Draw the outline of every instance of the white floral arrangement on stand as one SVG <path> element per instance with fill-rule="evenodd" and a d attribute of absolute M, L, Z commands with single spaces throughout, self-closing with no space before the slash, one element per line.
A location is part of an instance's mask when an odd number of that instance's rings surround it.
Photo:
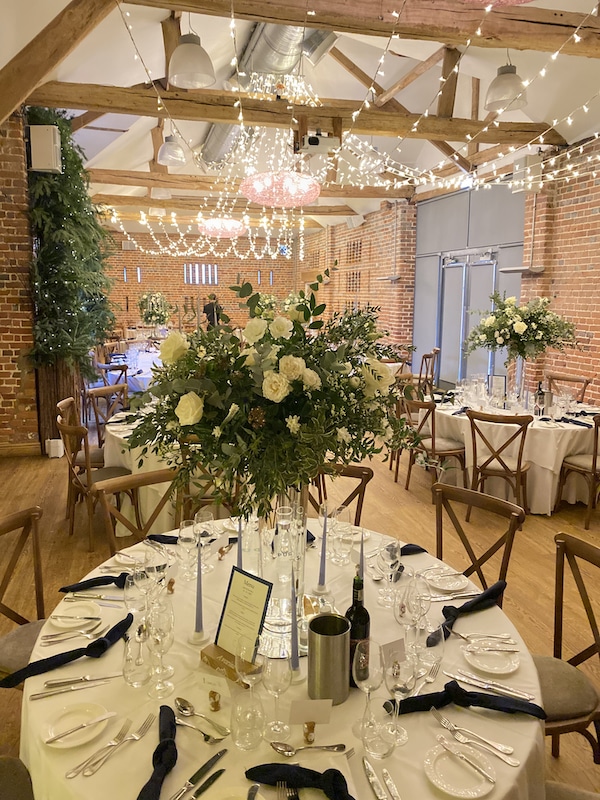
<path fill-rule="evenodd" d="M 172 310 L 171 306 L 164 295 L 159 292 L 154 292 L 150 293 L 145 293 L 139 298 L 138 305 L 141 319 L 144 324 L 156 326 L 165 325 L 169 320 L 171 316 Z"/>
<path fill-rule="evenodd" d="M 173 331 L 161 346 L 162 366 L 154 369 L 154 378 L 146 394 L 138 401 L 140 421 L 130 439 L 130 445 L 155 453 L 181 469 L 181 482 L 193 481 L 198 469 L 213 478 L 218 497 L 246 517 L 253 513 L 263 516 L 270 511 L 272 499 L 289 488 L 306 486 L 326 464 L 358 462 L 387 448 L 410 447 L 416 436 L 396 415 L 397 391 L 393 375 L 382 359 L 396 356 L 393 348 L 384 344 L 376 325 L 376 309 L 370 308 L 334 315 L 327 323 L 320 319 L 326 306 L 317 303 L 315 294 L 323 278 L 319 275 L 310 295 L 299 294 L 303 322 L 276 314 L 272 320 L 256 315 L 259 299 L 248 282 L 232 288 L 248 307 L 250 317 L 239 340 L 225 315 L 221 327 L 185 336 Z M 180 448 L 181 441 L 196 442 L 197 446 Z"/>

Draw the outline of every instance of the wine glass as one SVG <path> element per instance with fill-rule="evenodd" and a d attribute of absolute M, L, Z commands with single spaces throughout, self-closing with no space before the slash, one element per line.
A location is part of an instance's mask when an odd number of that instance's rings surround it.
<path fill-rule="evenodd" d="M 422 627 L 425 617 L 431 606 L 431 591 L 427 582 L 421 575 L 415 573 L 415 576 L 411 579 L 406 596 L 406 601 L 407 607 L 417 627 Z"/>
<path fill-rule="evenodd" d="M 136 560 L 133 566 L 131 575 L 133 579 L 133 583 L 144 599 L 144 611 L 147 612 L 148 606 L 148 598 L 154 586 L 153 582 L 146 569 L 148 554 L 144 554 L 143 560 Z"/>
<path fill-rule="evenodd" d="M 201 509 L 195 514 L 194 521 L 194 526 L 199 546 L 202 547 L 201 569 L 203 574 L 214 570 L 214 564 L 207 563 L 207 559 L 211 555 L 212 549 L 212 542 L 214 538 L 214 517 L 212 513 L 206 509 Z"/>
<path fill-rule="evenodd" d="M 381 646 L 375 641 L 371 639 L 366 639 L 358 642 L 355 649 L 352 666 L 352 676 L 357 687 L 366 694 L 366 702 L 362 719 L 359 724 L 358 735 L 353 728 L 353 732 L 360 737 L 365 726 L 372 724 L 370 704 L 371 692 L 376 690 L 383 684 L 384 673 L 383 656 Z"/>
<path fill-rule="evenodd" d="M 326 524 L 327 527 L 326 557 L 330 558 L 332 552 L 331 541 L 333 535 L 331 528 L 334 523 L 335 513 L 335 507 L 326 501 L 319 505 L 319 521 L 321 532 L 323 532 Z"/>
<path fill-rule="evenodd" d="M 148 635 L 148 647 L 158 660 L 156 671 L 155 669 L 156 682 L 150 689 L 148 694 L 155 699 L 159 699 L 169 696 L 174 690 L 174 684 L 166 679 L 167 673 L 163 665 L 163 658 L 173 644 L 174 638 L 174 616 L 171 604 L 166 598 L 162 598 L 152 606 L 147 617 Z"/>
<path fill-rule="evenodd" d="M 401 700 L 409 695 L 415 685 L 416 679 L 416 660 L 413 655 L 407 653 L 403 645 L 399 647 L 393 647 L 388 650 L 384 663 L 384 676 L 387 689 L 395 699 L 394 719 L 393 723 L 396 743 L 397 746 L 405 744 L 408 739 L 407 731 L 399 723 L 399 705 Z"/>
<path fill-rule="evenodd" d="M 351 512 L 347 507 L 342 506 L 337 511 L 333 528 L 333 554 L 331 559 L 333 563 L 343 566 L 348 564 L 350 560 L 349 556 L 352 549 L 354 529 L 352 525 Z"/>
<path fill-rule="evenodd" d="M 179 529 L 178 542 L 178 553 L 183 567 L 182 576 L 185 580 L 192 580 L 195 576 L 195 566 L 193 556 L 198 545 L 198 537 L 194 520 L 182 520 Z"/>
<path fill-rule="evenodd" d="M 260 644 L 260 637 L 252 637 L 240 636 L 237 641 L 235 656 L 235 667 L 236 673 L 239 679 L 250 687 L 250 691 L 254 693 L 254 686 L 262 679 L 264 664 L 264 656 L 259 652 Z"/>
<path fill-rule="evenodd" d="M 168 568 L 170 564 L 170 558 L 165 548 L 152 548 L 148 553 L 145 566 L 145 571 L 151 582 L 148 594 L 149 599 L 153 600 L 158 598 L 161 592 L 166 586 L 166 576 Z"/>
<path fill-rule="evenodd" d="M 274 719 L 265 727 L 271 741 L 286 741 L 290 734 L 290 726 L 279 718 L 279 697 L 290 687 L 292 674 L 289 654 L 284 652 L 276 656 L 267 656 L 264 663 L 263 676 L 263 684 L 267 692 L 274 697 Z"/>
<path fill-rule="evenodd" d="M 379 590 L 377 604 L 389 608 L 393 606 L 394 596 L 392 585 L 396 574 L 400 568 L 400 546 L 399 542 L 394 541 L 389 543 L 379 551 L 376 563 L 377 567 L 384 577 L 386 581 L 385 587 Z"/>

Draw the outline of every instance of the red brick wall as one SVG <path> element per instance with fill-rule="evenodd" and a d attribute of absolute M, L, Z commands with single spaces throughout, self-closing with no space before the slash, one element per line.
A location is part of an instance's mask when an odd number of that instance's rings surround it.
<path fill-rule="evenodd" d="M 39 452 L 35 376 L 27 361 L 26 355 L 32 344 L 32 310 L 29 286 L 29 268 L 32 255 L 32 246 L 27 212 L 28 206 L 25 149 L 23 137 L 23 122 L 21 116 L 13 115 L 0 128 L 0 285 L 2 290 L 0 296 L 0 454 L 31 453 Z"/>

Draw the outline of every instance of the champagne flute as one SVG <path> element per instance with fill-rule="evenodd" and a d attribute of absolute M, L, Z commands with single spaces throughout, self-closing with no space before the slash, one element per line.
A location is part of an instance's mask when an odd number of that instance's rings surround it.
<path fill-rule="evenodd" d="M 264 658 L 262 654 L 259 650 L 260 646 L 260 637 L 252 637 L 240 636 L 237 641 L 235 656 L 235 667 L 236 673 L 239 679 L 250 687 L 251 694 L 254 692 L 254 686 L 261 680 L 264 666 Z"/>
<path fill-rule="evenodd" d="M 403 647 L 393 647 L 388 651 L 384 664 L 384 675 L 387 688 L 394 698 L 395 703 L 393 727 L 397 746 L 404 745 L 408 739 L 407 731 L 399 723 L 399 705 L 401 700 L 409 695 L 415 685 L 416 679 L 416 661 L 414 657 L 408 654 Z"/>
<path fill-rule="evenodd" d="M 427 582 L 421 575 L 415 573 L 415 576 L 411 579 L 406 597 L 406 601 L 408 609 L 414 619 L 417 628 L 422 627 L 428 611 L 431 605 L 431 591 Z"/>
<path fill-rule="evenodd" d="M 266 656 L 263 673 L 263 684 L 267 692 L 274 697 L 274 719 L 266 727 L 267 737 L 272 741 L 286 741 L 290 735 L 290 726 L 279 718 L 279 697 L 290 687 L 292 674 L 289 654 L 285 652 L 275 656 Z"/>
<path fill-rule="evenodd" d="M 212 551 L 212 542 L 214 538 L 214 517 L 212 513 L 206 509 L 202 508 L 195 514 L 194 521 L 194 526 L 199 545 L 202 549 L 201 569 L 203 574 L 214 570 L 214 564 L 209 564 L 207 560 Z"/>
<path fill-rule="evenodd" d="M 179 529 L 178 541 L 177 542 L 179 548 L 178 553 L 183 567 L 182 576 L 185 580 L 192 580 L 195 576 L 194 565 L 192 555 L 195 551 L 198 544 L 198 537 L 194 520 L 182 520 Z"/>
<path fill-rule="evenodd" d="M 174 691 L 174 684 L 170 681 L 165 679 L 167 674 L 163 664 L 163 658 L 173 644 L 174 638 L 174 618 L 173 611 L 170 601 L 163 598 L 152 606 L 147 618 L 148 632 L 148 647 L 156 657 L 158 662 L 155 674 L 157 679 L 155 684 L 150 689 L 148 693 L 151 698 L 160 699 L 167 697 Z"/>
<path fill-rule="evenodd" d="M 375 641 L 371 639 L 366 639 L 358 642 L 355 648 L 352 667 L 352 673 L 356 686 L 366 694 L 366 702 L 362 718 L 358 725 L 358 733 L 353 726 L 353 732 L 359 739 L 364 728 L 372 723 L 370 704 L 371 704 L 371 692 L 376 690 L 382 685 L 384 677 L 384 671 L 383 656 L 381 646 Z"/>
<path fill-rule="evenodd" d="M 396 574 L 400 568 L 400 544 L 395 541 L 389 543 L 379 551 L 377 558 L 377 567 L 384 576 L 386 580 L 386 586 L 379 590 L 377 604 L 389 608 L 393 606 L 394 600 L 394 593 L 392 588 L 392 584 Z"/>

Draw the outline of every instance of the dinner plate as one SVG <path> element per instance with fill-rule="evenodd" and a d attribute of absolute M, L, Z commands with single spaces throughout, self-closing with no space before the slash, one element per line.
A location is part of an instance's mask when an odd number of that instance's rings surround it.
<path fill-rule="evenodd" d="M 87 722 L 107 712 L 107 708 L 95 703 L 79 703 L 64 707 L 51 718 L 43 730 L 43 741 L 47 739 L 66 731 L 82 723 Z M 107 725 L 108 719 L 76 732 L 64 738 L 48 744 L 49 747 L 60 749 L 72 748 L 88 742 L 100 735 Z"/>
<path fill-rule="evenodd" d="M 520 664 L 519 653 L 501 652 L 470 652 L 467 648 L 475 645 L 479 647 L 489 646 L 492 647 L 502 647 L 502 642 L 496 639 L 479 639 L 470 643 L 462 647 L 463 654 L 468 663 L 479 671 L 490 674 L 505 675 L 510 674 L 516 671 Z"/>
<path fill-rule="evenodd" d="M 494 784 L 487 780 L 467 764 L 439 745 L 429 750 L 425 757 L 424 764 L 425 774 L 432 784 L 447 794 L 459 798 L 481 798 L 493 790 Z M 495 777 L 495 772 L 493 766 L 485 756 L 471 747 L 457 743 L 452 744 L 488 772 L 491 776 Z"/>
<path fill-rule="evenodd" d="M 64 605 L 55 613 L 58 615 L 77 617 L 91 616 L 100 617 L 100 608 L 94 601 L 81 601 Z M 49 619 L 54 627 L 67 630 L 72 629 L 83 629 L 94 626 L 98 621 L 77 619 Z"/>
<path fill-rule="evenodd" d="M 248 795 L 248 790 L 252 784 L 248 784 L 244 786 L 223 787 L 221 793 L 213 794 L 214 800 L 246 800 Z M 259 792 L 255 795 L 256 800 L 265 800 L 264 795 Z M 215 787 L 210 790 L 214 793 Z"/>
<path fill-rule="evenodd" d="M 113 560 L 116 564 L 124 566 L 134 566 L 136 562 L 135 560 L 139 559 L 139 563 L 143 564 L 148 551 L 144 550 L 142 551 L 135 551 L 128 553 L 124 553 L 116 552 L 113 557 Z"/>
<path fill-rule="evenodd" d="M 469 583 L 468 578 L 462 574 L 456 574 L 455 571 L 448 567 L 441 566 L 434 570 L 430 570 L 423 573 L 423 576 L 429 585 L 435 589 L 443 592 L 448 591 L 459 591 L 466 588 Z"/>

